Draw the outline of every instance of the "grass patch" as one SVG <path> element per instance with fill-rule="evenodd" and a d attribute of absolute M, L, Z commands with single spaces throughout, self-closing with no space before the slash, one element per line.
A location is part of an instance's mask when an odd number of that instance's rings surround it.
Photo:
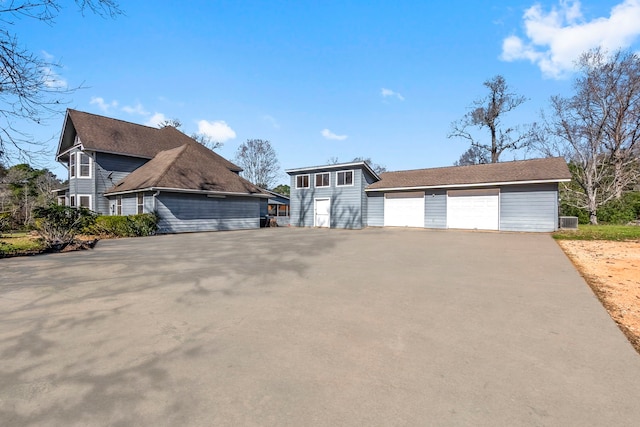
<path fill-rule="evenodd" d="M 614 225 L 579 225 L 578 230 L 561 230 L 553 233 L 553 238 L 560 240 L 600 240 L 619 241 L 640 240 L 640 226 Z"/>
<path fill-rule="evenodd" d="M 17 255 L 38 253 L 44 251 L 46 247 L 45 243 L 38 237 L 33 236 L 27 233 L 10 233 L 0 235 L 0 257 L 12 256 Z"/>

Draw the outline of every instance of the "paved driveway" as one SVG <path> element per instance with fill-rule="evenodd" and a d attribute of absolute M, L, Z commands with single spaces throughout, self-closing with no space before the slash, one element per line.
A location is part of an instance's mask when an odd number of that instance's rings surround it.
<path fill-rule="evenodd" d="M 382 229 L 355 231 L 280 228 L 245 231 L 163 236 L 100 242 L 94 251 L 0 260 L 0 425 L 27 426 L 384 425 L 472 425 L 476 426 L 557 425 L 636 425 L 640 419 L 640 359 L 549 235 Z"/>

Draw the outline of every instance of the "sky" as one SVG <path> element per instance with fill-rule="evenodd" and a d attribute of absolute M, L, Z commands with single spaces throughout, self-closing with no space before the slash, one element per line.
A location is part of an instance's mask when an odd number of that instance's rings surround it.
<path fill-rule="evenodd" d="M 23 46 L 62 66 L 51 73 L 52 84 L 71 87 L 84 86 L 66 98 L 67 107 L 155 127 L 161 120 L 179 118 L 185 133 L 201 132 L 225 144 L 216 152 L 233 161 L 238 146 L 248 139 L 268 139 L 276 151 L 282 171 L 278 183 L 289 183 L 283 170 L 324 164 L 333 157 L 345 162 L 357 157 L 367 157 L 393 171 L 452 165 L 468 147 L 467 141 L 448 138 L 452 122 L 461 118 L 475 100 L 487 94 L 482 82 L 502 74 L 513 91 L 526 97 L 528 101 L 505 118 L 505 126 L 540 121 L 540 111 L 548 107 L 551 95 L 570 96 L 575 75 L 574 62 L 582 52 L 600 46 L 611 51 L 619 48 L 640 50 L 640 0 L 527 1 L 330 1 L 120 1 L 124 14 L 113 19 L 78 13 L 74 2 L 62 0 L 64 7 L 53 25 L 27 19 L 16 21 L 13 28 Z M 27 131 L 48 144 L 50 155 L 40 164 L 66 179 L 66 169 L 55 163 L 54 155 L 65 116 L 61 115 L 41 125 L 28 125 Z M 535 157 L 535 153 L 507 153 L 500 160 Z"/>

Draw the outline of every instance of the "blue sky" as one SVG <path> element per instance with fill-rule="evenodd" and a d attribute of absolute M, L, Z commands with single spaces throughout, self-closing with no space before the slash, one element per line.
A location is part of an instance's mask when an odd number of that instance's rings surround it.
<path fill-rule="evenodd" d="M 485 94 L 482 82 L 501 73 L 514 90 L 530 99 L 506 120 L 515 124 L 537 121 L 551 94 L 570 94 L 573 62 L 582 51 L 598 46 L 639 50 L 640 41 L 640 0 L 588 1 L 453 1 L 443 2 L 399 1 L 177 1 L 120 2 L 126 14 L 113 20 L 87 15 L 82 19 L 70 1 L 52 26 L 28 20 L 18 21 L 15 27 L 21 42 L 33 51 L 62 64 L 55 77 L 62 84 L 87 87 L 70 95 L 68 107 L 152 126 L 164 118 L 180 118 L 185 133 L 201 132 L 225 143 L 218 153 L 232 160 L 238 146 L 248 138 L 270 139 L 283 169 L 323 164 L 332 156 L 346 162 L 357 156 L 370 157 L 391 171 L 451 165 L 468 147 L 465 141 L 447 138 L 451 122 L 463 116 L 473 100 Z M 41 126 L 27 129 L 44 141 L 51 137 L 51 160 L 64 119 L 60 117 Z M 66 170 L 49 159 L 42 164 L 62 177 Z M 501 160 L 522 159 L 526 153 L 506 153 Z"/>

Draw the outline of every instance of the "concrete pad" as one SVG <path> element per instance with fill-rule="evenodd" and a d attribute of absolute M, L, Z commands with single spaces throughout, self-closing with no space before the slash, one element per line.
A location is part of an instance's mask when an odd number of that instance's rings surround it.
<path fill-rule="evenodd" d="M 483 426 L 546 425 L 636 425 L 640 417 L 640 358 L 549 235 L 391 229 L 337 230 L 278 228 L 246 231 L 174 235 L 103 241 L 92 251 L 0 260 L 0 425 L 9 426 L 386 425 L 466 425 Z"/>

